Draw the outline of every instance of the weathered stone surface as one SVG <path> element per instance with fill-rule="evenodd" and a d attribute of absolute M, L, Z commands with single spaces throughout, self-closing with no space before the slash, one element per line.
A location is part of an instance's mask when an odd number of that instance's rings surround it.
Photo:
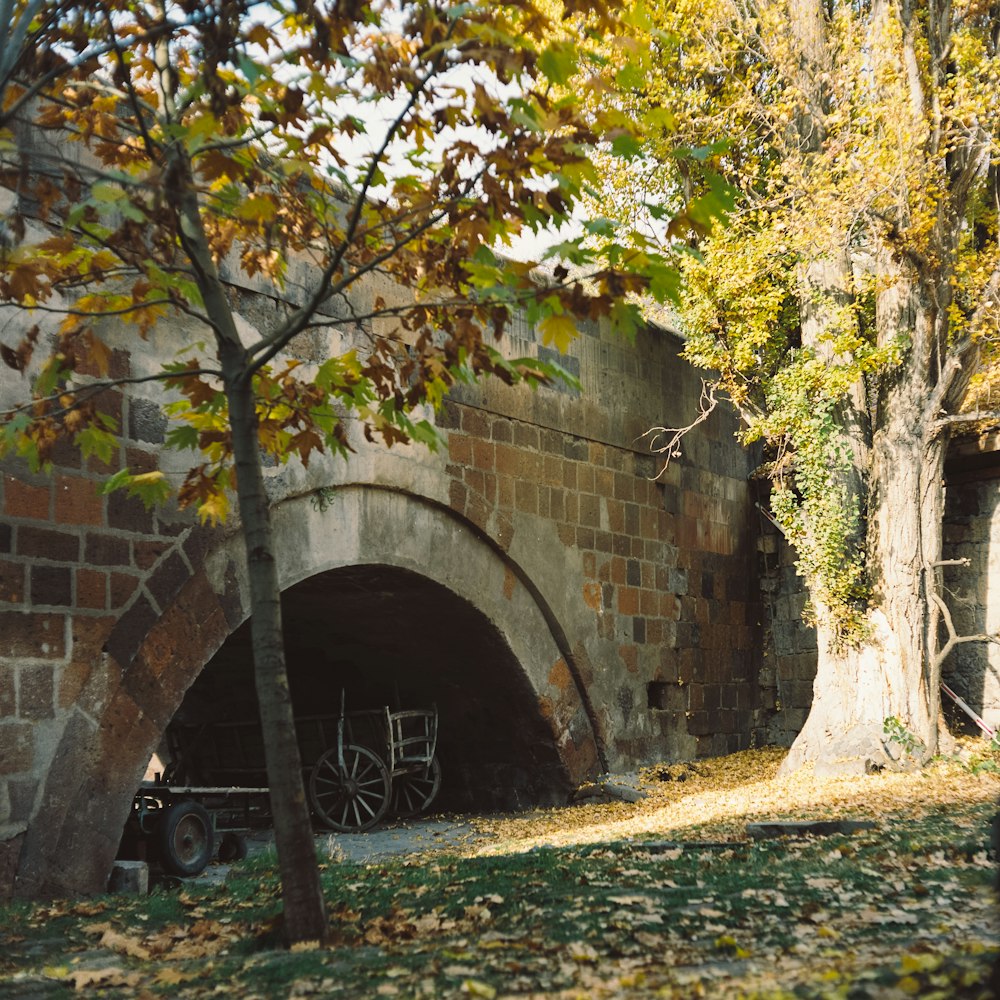
<path fill-rule="evenodd" d="M 149 890 L 149 865 L 143 861 L 116 860 L 113 864 L 108 883 L 108 892 L 114 894 L 139 895 L 147 895 Z"/>
<path fill-rule="evenodd" d="M 563 363 L 581 377 L 583 394 L 492 385 L 460 387 L 439 420 L 451 430 L 450 454 L 370 447 L 359 439 L 348 462 L 315 456 L 309 464 L 267 468 L 267 490 L 274 505 L 279 573 L 294 602 L 303 585 L 354 567 L 372 587 L 372 601 L 387 600 L 380 623 L 361 636 L 340 621 L 343 607 L 362 607 L 331 582 L 329 604 L 318 603 L 292 684 L 317 686 L 340 670 L 362 687 L 372 672 L 364 661 L 391 639 L 409 643 L 409 661 L 420 660 L 418 681 L 455 706 L 442 740 L 447 780 L 472 802 L 482 787 L 497 787 L 497 800 L 520 805 L 565 798 L 569 787 L 606 769 L 625 770 L 654 759 L 680 759 L 747 746 L 761 707 L 746 691 L 757 675 L 759 635 L 745 481 L 751 463 L 732 440 L 733 417 L 720 411 L 692 434 L 690 451 L 653 484 L 658 468 L 638 439 L 650 425 L 686 422 L 697 406 L 701 382 L 677 360 L 678 343 L 662 332 L 643 333 L 628 347 L 597 326 L 586 328 Z M 24 885 L 58 892 L 103 883 L 116 822 L 126 814 L 135 775 L 187 690 L 247 617 L 245 559 L 237 529 L 197 528 L 192 514 L 168 507 L 151 514 L 120 494 L 101 499 L 93 488 L 98 469 L 65 453 L 55 485 L 4 466 L 3 502 L 14 505 L 13 529 L 0 525 L 8 592 L 28 614 L 0 613 L 0 669 L 38 660 L 24 705 L 59 746 L 36 758 L 30 743 L 19 742 L 12 780 L 36 780 L 41 791 L 21 862 Z M 157 389 L 139 385 L 108 396 L 109 411 L 125 415 L 129 436 L 124 457 L 143 469 L 157 462 L 165 425 Z M 415 654 L 441 647 L 455 618 L 463 621 L 465 645 L 503 676 L 479 676 L 454 642 L 442 663 Z M 423 621 L 412 617 L 403 636 L 391 636 L 401 612 L 387 601 L 394 589 L 427 599 Z M 515 357 L 539 353 L 536 332 L 518 318 L 506 348 Z M 158 362 L 117 343 L 121 367 L 145 373 Z M 16 722 L 15 685 L 0 686 L 1 727 Z M 649 704 L 648 684 L 673 684 L 665 706 Z M 311 503 L 320 488 L 334 490 L 334 504 L 325 514 Z M 307 355 L 323 356 L 327 334 L 311 333 Z M 67 616 L 33 610 L 42 593 Z M 70 870 L 69 849 L 87 857 L 86 871 Z M 477 757 L 469 764 L 460 747 L 476 743 Z M 448 618 L 435 618 L 434 593 Z M 326 641 L 334 625 L 345 642 Z M 223 706 L 239 693 L 230 690 L 216 701 Z M 30 590 L 34 563 L 45 566 Z"/>

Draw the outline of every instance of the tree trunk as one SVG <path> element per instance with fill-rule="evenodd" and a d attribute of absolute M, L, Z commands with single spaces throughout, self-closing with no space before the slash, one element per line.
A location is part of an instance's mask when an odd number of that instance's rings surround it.
<path fill-rule="evenodd" d="M 885 378 L 878 400 L 862 509 L 867 509 L 867 570 L 873 593 L 867 616 L 868 634 L 854 647 L 836 644 L 819 607 L 818 660 L 811 711 L 783 766 L 786 772 L 812 760 L 820 773 L 855 773 L 924 762 L 937 750 L 940 666 L 936 659 L 938 616 L 932 597 L 939 589 L 944 491 L 942 478 L 946 442 L 934 429 L 934 414 L 927 413 L 928 383 L 931 376 L 934 311 L 926 305 L 926 289 L 906 279 L 899 269 L 886 267 L 887 281 L 877 308 L 881 341 L 905 331 L 911 344 L 906 357 L 897 370 Z"/>
<path fill-rule="evenodd" d="M 289 942 L 324 939 L 329 930 L 304 784 L 285 661 L 279 587 L 269 506 L 262 473 L 252 379 L 227 296 L 216 269 L 201 221 L 196 189 L 188 160 L 177 151 L 173 162 L 181 242 L 191 262 L 208 317 L 213 326 L 229 409 L 237 495 L 250 579 L 251 630 L 256 684 L 284 906 L 284 935 Z"/>
<path fill-rule="evenodd" d="M 867 616 L 868 635 L 858 646 L 837 645 L 820 612 L 818 662 L 810 714 L 782 767 L 786 773 L 812 760 L 820 774 L 856 774 L 888 767 L 900 767 L 923 762 L 936 750 L 939 676 L 933 666 L 933 649 L 929 644 L 936 617 L 928 607 L 926 579 L 940 552 L 940 470 L 944 448 L 925 448 L 922 442 L 897 441 L 891 448 L 876 439 L 872 486 L 877 508 L 871 530 L 879 537 L 870 568 L 877 582 L 875 598 Z"/>
<path fill-rule="evenodd" d="M 230 364 L 223 358 L 237 481 L 237 493 L 247 556 L 250 585 L 251 629 L 256 684 L 284 906 L 284 935 L 289 942 L 325 939 L 329 928 L 319 875 L 315 845 L 306 797 L 285 660 L 279 587 L 270 514 L 260 463 L 254 398 L 250 378 L 244 372 L 229 378 Z"/>

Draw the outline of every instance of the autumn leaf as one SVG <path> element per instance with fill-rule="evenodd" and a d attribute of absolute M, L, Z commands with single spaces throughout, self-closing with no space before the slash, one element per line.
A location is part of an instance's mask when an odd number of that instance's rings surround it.
<path fill-rule="evenodd" d="M 542 336 L 543 344 L 552 345 L 561 352 L 566 352 L 571 342 L 576 338 L 578 331 L 577 324 L 572 317 L 565 315 L 551 315 L 538 322 L 538 329 Z"/>

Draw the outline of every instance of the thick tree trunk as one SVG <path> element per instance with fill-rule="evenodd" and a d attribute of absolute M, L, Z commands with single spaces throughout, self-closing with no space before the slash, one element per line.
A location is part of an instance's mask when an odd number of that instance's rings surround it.
<path fill-rule="evenodd" d="M 811 761 L 819 774 L 856 773 L 920 763 L 936 751 L 939 678 L 933 664 L 931 635 L 936 619 L 927 601 L 927 576 L 940 553 L 940 458 L 935 447 L 921 457 L 903 454 L 921 447 L 920 441 L 884 450 L 876 440 L 873 489 L 877 507 L 871 530 L 879 536 L 871 568 L 877 581 L 875 599 L 867 616 L 868 634 L 857 646 L 839 646 L 820 615 L 818 660 L 811 711 L 782 768 L 787 772 Z"/>
<path fill-rule="evenodd" d="M 906 280 L 899 270 L 887 267 L 885 273 L 896 280 L 887 282 L 879 302 L 878 321 L 883 342 L 903 331 L 911 342 L 906 359 L 882 384 L 861 504 L 867 512 L 867 571 L 873 594 L 867 615 L 868 634 L 855 646 L 837 645 L 819 607 L 818 661 L 811 712 L 784 765 L 786 772 L 812 760 L 823 773 L 856 773 L 923 762 L 937 750 L 940 668 L 936 658 L 938 615 L 931 595 L 936 594 L 942 541 L 944 439 L 934 430 L 934 415 L 927 412 L 928 386 L 934 361 L 928 346 L 933 343 L 933 310 L 927 307 L 925 289 Z"/>

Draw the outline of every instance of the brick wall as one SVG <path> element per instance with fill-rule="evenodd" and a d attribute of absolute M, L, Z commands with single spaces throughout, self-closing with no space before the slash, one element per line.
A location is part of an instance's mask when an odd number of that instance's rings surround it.
<path fill-rule="evenodd" d="M 58 447 L 50 475 L 31 473 L 21 460 L 5 461 L 0 478 L 0 797 L 0 871 L 10 871 L 30 820 L 58 791 L 60 767 L 85 769 L 89 748 L 86 737 L 123 687 L 122 669 L 181 584 L 195 574 L 205 534 L 172 511 L 148 512 L 136 501 L 120 495 L 101 496 L 100 482 L 127 461 L 133 467 L 150 467 L 163 434 L 150 436 L 129 411 L 129 401 L 118 393 L 103 405 L 120 417 L 126 438 L 109 463 L 83 458 L 70 447 Z M 114 361 L 116 375 L 128 375 L 129 356 L 119 350 Z"/>
<path fill-rule="evenodd" d="M 552 605 L 584 635 L 593 634 L 580 651 L 579 664 L 603 722 L 603 735 L 611 767 L 632 767 L 637 762 L 718 754 L 747 746 L 760 721 L 761 701 L 758 682 L 761 605 L 753 569 L 753 520 L 747 485 L 750 458 L 734 440 L 735 419 L 722 408 L 683 441 L 682 454 L 665 471 L 640 436 L 653 425 L 687 425 L 697 412 L 701 382 L 678 357 L 681 344 L 666 332 L 646 332 L 632 347 L 595 328 L 585 329 L 570 358 L 584 385 L 581 399 L 568 392 L 529 396 L 491 387 L 482 395 L 460 391 L 443 415 L 449 438 L 450 503 L 454 509 L 506 544 L 517 520 L 543 519 L 556 527 L 559 545 L 579 555 L 582 572 L 564 594 L 551 593 Z M 514 351 L 543 350 L 522 327 Z"/>

